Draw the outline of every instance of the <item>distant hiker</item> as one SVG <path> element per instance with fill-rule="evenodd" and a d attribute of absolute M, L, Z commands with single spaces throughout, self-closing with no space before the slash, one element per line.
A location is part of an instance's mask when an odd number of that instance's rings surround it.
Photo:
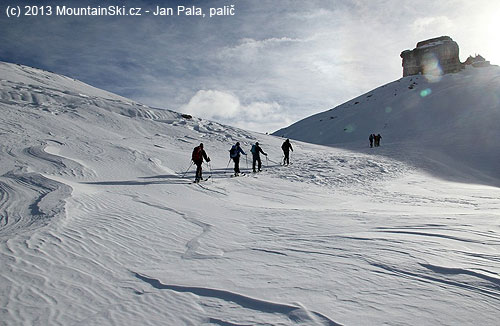
<path fill-rule="evenodd" d="M 241 148 L 239 142 L 238 142 L 230 148 L 230 157 L 234 162 L 234 168 L 235 176 L 239 176 L 238 175 L 240 172 L 239 166 L 240 154 L 247 155 Z"/>
<path fill-rule="evenodd" d="M 281 147 L 283 151 L 284 155 L 283 165 L 289 165 L 289 153 L 290 149 L 293 153 L 293 149 L 289 139 L 286 139 L 286 140 L 282 145 Z"/>
<path fill-rule="evenodd" d="M 207 155 L 203 148 L 203 143 L 200 143 L 200 145 L 194 148 L 192 154 L 192 160 L 196 166 L 197 167 L 196 171 L 195 182 L 199 182 L 202 178 L 202 166 L 203 160 L 204 158 L 206 162 L 210 162 L 210 158 Z"/>
<path fill-rule="evenodd" d="M 266 157 L 267 155 L 260 147 L 258 142 L 256 142 L 253 146 L 252 144 L 251 152 L 253 156 L 253 162 L 252 164 L 253 172 L 256 172 L 256 161 L 258 164 L 258 170 L 260 173 L 261 169 L 261 165 L 262 165 L 260 157 L 260 153 L 264 154 Z"/>
<path fill-rule="evenodd" d="M 370 144 L 370 148 L 374 147 L 373 146 L 374 136 L 375 136 L 374 134 L 370 134 L 369 139 Z"/>
<path fill-rule="evenodd" d="M 374 138 L 375 142 L 375 147 L 381 146 L 380 145 L 380 141 L 382 137 L 379 133 L 378 136 L 377 134 Z"/>

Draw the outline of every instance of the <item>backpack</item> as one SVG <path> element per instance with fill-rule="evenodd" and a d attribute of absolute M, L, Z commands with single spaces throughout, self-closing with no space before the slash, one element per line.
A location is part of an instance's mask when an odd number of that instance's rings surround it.
<path fill-rule="evenodd" d="M 199 161 L 203 159 L 202 151 L 203 151 L 201 147 L 199 146 L 197 147 L 195 147 L 192 154 L 192 160 L 195 161 Z"/>
<path fill-rule="evenodd" d="M 256 154 L 257 152 L 256 145 L 252 145 L 252 146 L 251 150 L 250 150 L 252 154 Z"/>
<path fill-rule="evenodd" d="M 229 152 L 230 154 L 230 158 L 232 158 L 236 156 L 236 147 L 237 146 L 233 145 L 230 150 Z"/>

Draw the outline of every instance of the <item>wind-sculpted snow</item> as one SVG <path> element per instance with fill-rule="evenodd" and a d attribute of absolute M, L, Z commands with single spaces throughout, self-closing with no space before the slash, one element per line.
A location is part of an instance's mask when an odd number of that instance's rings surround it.
<path fill-rule="evenodd" d="M 273 314 L 280 314 L 287 318 L 280 322 L 283 323 L 289 320 L 297 324 L 318 325 L 330 325 L 332 326 L 339 325 L 325 316 L 315 312 L 311 312 L 302 307 L 295 306 L 271 302 L 253 298 L 229 291 L 224 290 L 194 287 L 188 287 L 184 286 L 163 284 L 158 280 L 136 273 L 135 277 L 149 284 L 157 289 L 171 290 L 178 292 L 185 292 L 194 294 L 203 297 L 213 298 L 234 303 L 244 308 L 254 310 L 256 314 L 260 313 Z M 212 321 L 218 320 L 211 317 Z M 216 324 L 221 324 L 221 319 Z"/>
<path fill-rule="evenodd" d="M 476 183 L 478 168 L 410 143 L 347 150 L 292 141 L 291 165 L 282 167 L 281 139 L 145 106 L 67 78 L 28 67 L 0 64 L 0 166 L 0 324 L 10 325 L 421 325 L 497 325 L 500 296 L 500 200 L 500 189 Z M 193 184 L 195 170 L 190 161 L 193 148 L 203 142 L 211 164 L 203 164 L 203 176 L 209 180 Z M 249 155 L 240 159 L 244 176 L 234 177 L 228 150 L 238 140 Z M 258 140 L 268 157 L 262 156 L 263 172 L 252 174 L 250 146 Z"/>
<path fill-rule="evenodd" d="M 50 154 L 45 151 L 45 146 L 34 146 L 23 149 L 23 153 L 35 159 L 37 162 L 32 164 L 41 167 L 42 172 L 52 174 L 71 175 L 74 177 L 84 178 L 85 177 L 93 177 L 94 175 L 93 171 L 90 171 L 80 164 L 74 161 L 55 155 Z"/>
<path fill-rule="evenodd" d="M 26 173 L 22 171 L 11 171 L 0 177 L 0 238 L 8 238 L 17 233 L 42 226 L 47 224 L 54 218 L 63 216 L 65 212 L 64 207 L 66 198 L 70 196 L 71 192 L 71 188 L 66 185 L 46 178 L 36 173 Z"/>
<path fill-rule="evenodd" d="M 393 179 L 403 175 L 409 171 L 411 167 L 402 162 L 391 160 L 383 156 L 375 156 L 345 151 L 339 151 L 325 150 L 325 148 L 318 148 L 316 152 L 298 153 L 295 158 L 292 153 L 292 162 L 293 168 L 278 166 L 274 167 L 277 176 L 291 181 L 316 184 L 332 189 L 337 189 L 340 187 L 356 187 L 362 185 L 366 186 L 378 182 Z"/>
<path fill-rule="evenodd" d="M 77 162 L 45 152 L 46 145 L 30 146 L 20 150 L 18 146 L 10 146 L 1 148 L 3 157 L 3 171 L 12 168 L 0 177 L 0 210 L 1 214 L 0 229 L 0 235 L 5 236 L 28 231 L 48 224 L 54 217 L 63 217 L 65 213 L 65 199 L 70 196 L 72 190 L 69 185 L 55 181 L 41 174 L 47 174 L 61 176 L 69 176 L 77 178 L 94 177 L 94 173 Z M 36 173 L 31 169 L 36 166 Z M 62 146 L 64 144 L 52 140 Z"/>

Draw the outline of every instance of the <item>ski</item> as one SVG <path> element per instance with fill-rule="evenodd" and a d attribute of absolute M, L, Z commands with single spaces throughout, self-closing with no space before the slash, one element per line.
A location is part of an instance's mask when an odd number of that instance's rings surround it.
<path fill-rule="evenodd" d="M 197 183 L 204 182 L 210 179 L 212 177 L 210 176 L 206 177 L 208 178 L 193 181 L 193 183 Z"/>

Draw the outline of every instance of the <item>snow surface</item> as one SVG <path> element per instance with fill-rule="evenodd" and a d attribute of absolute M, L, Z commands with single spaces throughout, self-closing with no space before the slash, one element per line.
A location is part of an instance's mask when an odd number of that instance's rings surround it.
<path fill-rule="evenodd" d="M 500 66 L 492 66 L 480 68 L 469 67 L 459 73 L 443 75 L 439 80 L 427 80 L 425 76 L 408 76 L 382 86 L 334 108 L 304 119 L 273 134 L 317 144 L 336 146 L 364 152 L 368 144 L 368 138 L 371 133 L 382 134 L 382 147 L 377 149 L 377 153 L 418 166 L 440 177 L 445 177 L 452 181 L 471 182 L 499 186 L 500 172 L 497 165 L 500 160 L 500 130 L 497 125 L 500 120 Z"/>
<path fill-rule="evenodd" d="M 450 119 L 451 126 L 439 124 L 448 113 L 434 115 L 427 109 L 401 106 L 420 99 L 405 89 L 410 80 L 406 78 L 373 91 L 373 97 L 362 96 L 329 113 L 356 126 L 351 133 L 332 131 L 333 138 L 314 138 L 314 132 L 331 130 L 320 121 L 287 131 L 310 141 L 339 144 L 342 149 L 293 141 L 292 166 L 280 166 L 282 138 L 254 133 L 195 118 L 186 120 L 178 113 L 150 108 L 71 79 L 32 68 L 0 62 L 0 325 L 449 325 L 493 325 L 498 323 L 500 299 L 500 191 L 495 170 L 499 161 L 461 161 L 444 149 L 454 140 L 453 125 L 458 120 L 470 127 L 463 130 L 480 130 L 479 119 L 461 109 L 466 96 L 447 100 L 464 117 Z M 238 140 L 246 152 L 257 139 L 269 156 L 261 173 L 231 179 L 227 150 Z M 475 71 L 449 77 L 433 85 L 432 101 L 443 104 L 438 94 L 446 94 L 468 79 L 474 81 L 471 93 L 494 106 L 491 92 L 498 70 L 483 70 L 487 77 L 477 75 Z M 382 101 L 382 91 L 401 85 L 392 112 L 408 124 L 404 126 L 361 101 Z M 191 150 L 202 141 L 212 162 L 204 167 L 205 182 L 193 185 L 194 169 L 189 167 Z M 467 150 L 488 157 L 499 157 L 497 144 L 476 138 Z M 432 149 L 434 155 L 412 138 L 422 130 L 443 140 Z M 484 132 L 496 135 L 496 114 L 476 105 L 479 114 L 484 117 Z M 371 130 L 383 132 L 382 147 L 367 149 L 367 137 Z M 240 165 L 249 173 L 245 157 Z M 423 109 L 417 116 L 409 113 Z"/>

